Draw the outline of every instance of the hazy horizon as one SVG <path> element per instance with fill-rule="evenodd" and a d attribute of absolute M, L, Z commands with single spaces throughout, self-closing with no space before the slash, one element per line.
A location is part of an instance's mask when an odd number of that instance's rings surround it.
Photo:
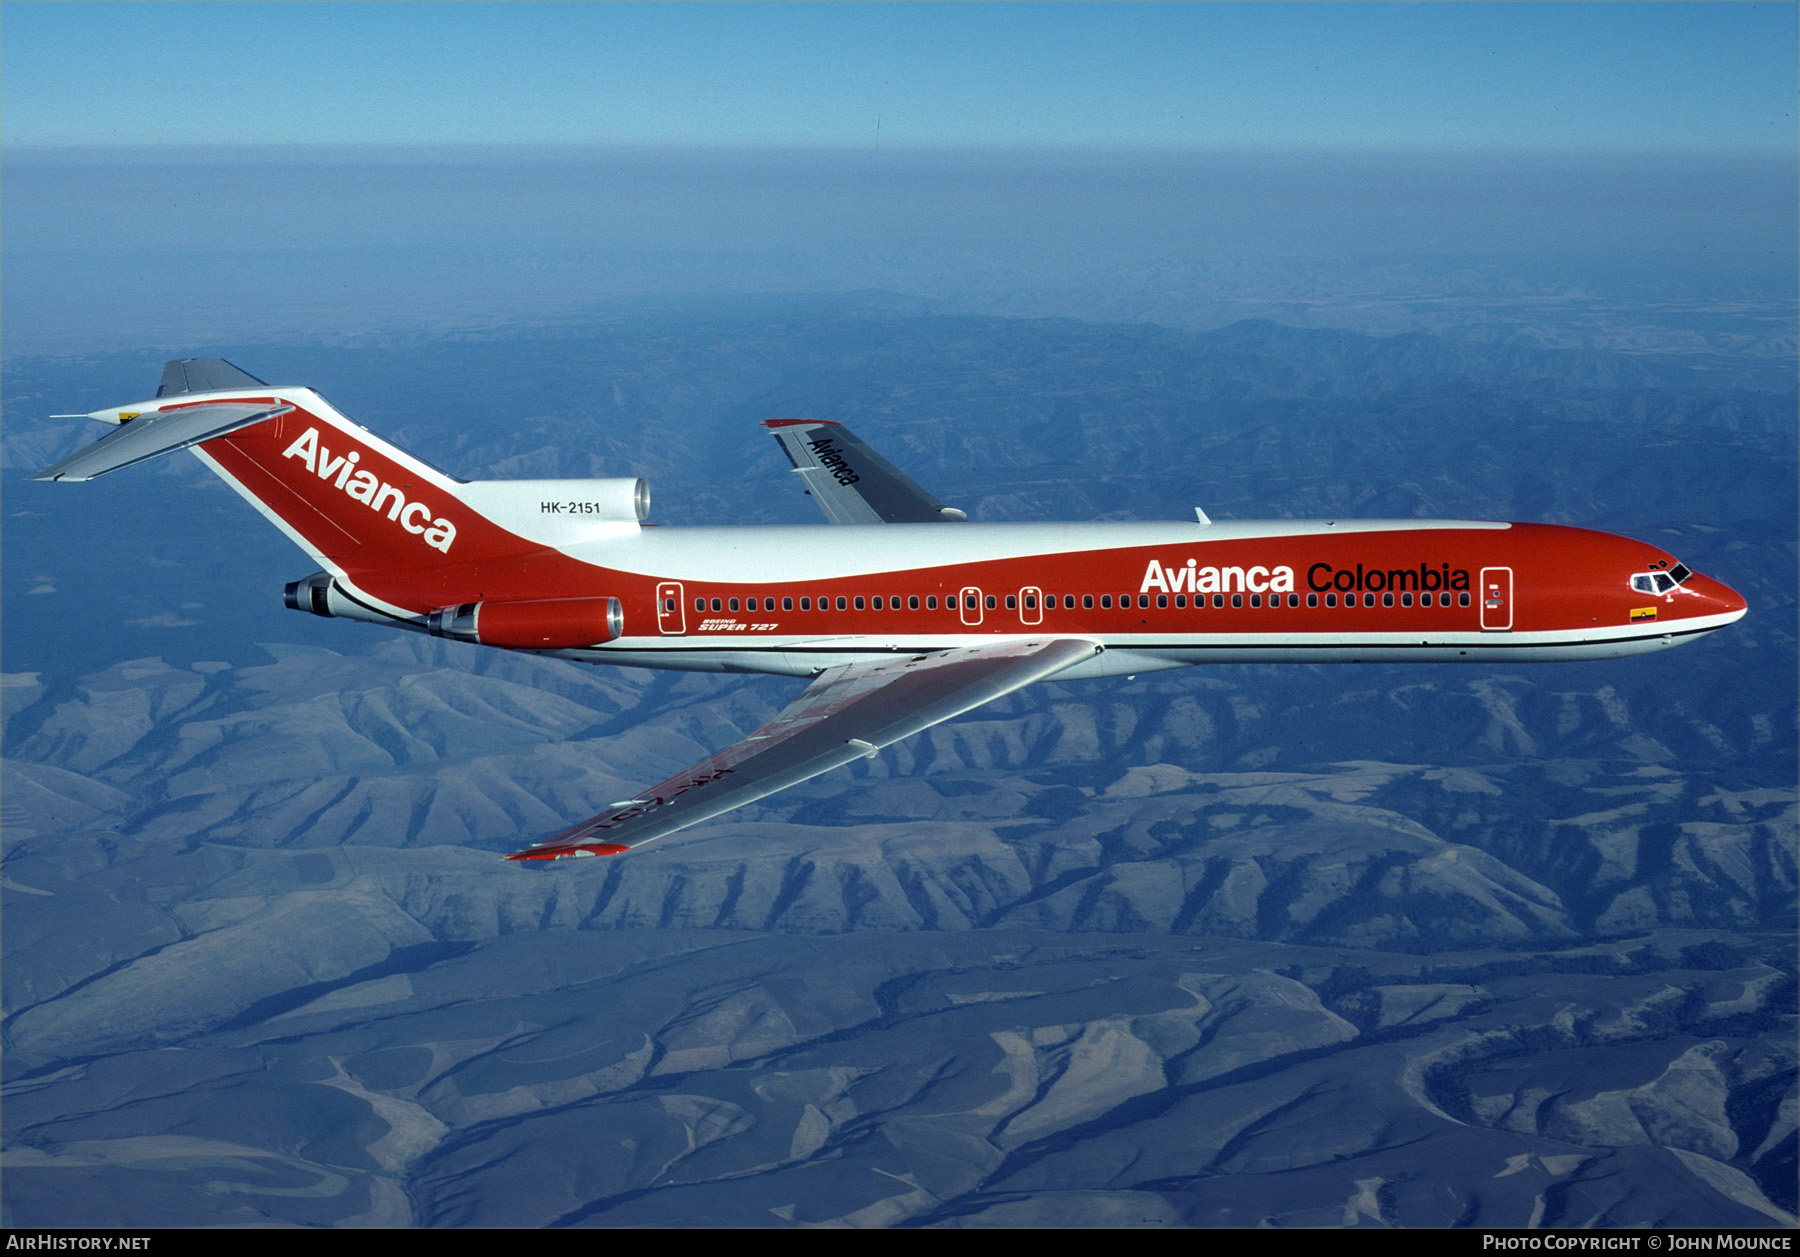
<path fill-rule="evenodd" d="M 575 149 L 514 151 L 379 147 L 348 158 L 336 150 L 8 150 L 4 323 L 8 356 L 105 348 L 476 327 L 506 320 L 579 317 L 615 299 L 653 295 L 886 291 L 972 312 L 1209 327 L 1252 316 L 1373 331 L 1448 330 L 1484 320 L 1458 303 L 1504 297 L 1570 304 L 1631 298 L 1683 304 L 1774 303 L 1751 313 L 1762 324 L 1794 297 L 1795 159 L 1784 157 L 1525 154 L 865 152 L 782 149 Z"/>

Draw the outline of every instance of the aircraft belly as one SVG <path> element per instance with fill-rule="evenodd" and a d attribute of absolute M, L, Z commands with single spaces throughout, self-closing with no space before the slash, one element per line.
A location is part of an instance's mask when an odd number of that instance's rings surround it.
<path fill-rule="evenodd" d="M 1089 679 L 1212 663 L 1481 662 L 1557 661 L 1614 658 L 1659 651 L 1709 633 L 1722 625 L 1701 621 L 1678 629 L 1673 622 L 1661 633 L 1579 630 L 1496 634 L 1475 632 L 1442 634 L 1421 638 L 1397 634 L 1268 633 L 1210 634 L 1079 634 L 1103 645 L 1103 652 L 1062 672 L 1062 679 Z M 1042 636 L 1027 633 L 758 638 L 753 643 L 744 637 L 626 638 L 599 648 L 544 653 L 589 663 L 670 670 L 808 676 L 825 667 L 875 662 L 897 656 Z"/>

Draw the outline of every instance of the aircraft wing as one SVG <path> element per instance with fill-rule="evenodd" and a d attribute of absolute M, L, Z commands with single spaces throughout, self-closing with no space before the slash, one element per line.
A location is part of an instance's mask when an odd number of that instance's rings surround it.
<path fill-rule="evenodd" d="M 780 715 L 741 741 L 601 814 L 508 858 L 512 860 L 543 860 L 617 854 L 877 752 L 883 747 L 1091 657 L 1102 647 L 1086 639 L 1039 639 L 953 649 L 872 664 L 847 665 L 825 671 Z"/>
<path fill-rule="evenodd" d="M 124 423 L 104 437 L 32 476 L 33 481 L 82 481 L 220 436 L 292 410 L 293 406 L 263 402 L 218 402 L 192 404 L 161 411 L 148 411 Z"/>
<path fill-rule="evenodd" d="M 851 433 L 845 426 L 832 421 L 781 419 L 765 421 L 829 521 L 836 524 L 959 522 L 967 519 L 966 513 L 945 505 Z"/>

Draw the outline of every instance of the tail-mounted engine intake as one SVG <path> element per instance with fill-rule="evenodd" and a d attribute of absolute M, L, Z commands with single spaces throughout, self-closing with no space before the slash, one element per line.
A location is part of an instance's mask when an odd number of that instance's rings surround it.
<path fill-rule="evenodd" d="M 391 618 L 375 614 L 350 598 L 336 584 L 331 574 L 322 571 L 285 586 L 284 601 L 288 608 L 326 617 L 339 617 L 378 620 L 392 623 Z"/>
<path fill-rule="evenodd" d="M 623 634 L 622 604 L 617 597 L 570 597 L 541 599 L 490 600 L 440 608 L 427 616 L 427 630 L 430 634 L 492 646 L 534 650 L 574 649 L 604 643 Z"/>

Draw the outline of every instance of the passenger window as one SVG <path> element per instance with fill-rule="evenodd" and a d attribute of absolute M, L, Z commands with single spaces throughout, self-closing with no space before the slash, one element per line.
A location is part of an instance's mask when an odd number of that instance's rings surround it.
<path fill-rule="evenodd" d="M 1016 595 L 1006 595 L 1006 605 L 1009 610 L 1017 610 Z M 992 599 L 990 595 L 990 606 L 992 603 Z"/>
<path fill-rule="evenodd" d="M 927 596 L 926 604 L 928 609 L 937 610 L 937 598 L 935 595 Z"/>
<path fill-rule="evenodd" d="M 1253 608 L 1260 608 L 1262 605 L 1262 598 L 1260 594 L 1252 594 L 1250 597 L 1250 606 Z"/>
<path fill-rule="evenodd" d="M 1231 597 L 1231 603 L 1234 609 L 1243 607 L 1243 594 L 1234 593 Z"/>
<path fill-rule="evenodd" d="M 728 609 L 733 612 L 739 611 L 739 599 L 734 597 L 728 600 Z"/>
<path fill-rule="evenodd" d="M 873 609 L 878 610 L 884 609 L 883 596 L 874 596 L 872 600 Z"/>
<path fill-rule="evenodd" d="M 1296 593 L 1289 593 L 1287 596 L 1287 604 L 1289 608 L 1298 608 L 1300 605 L 1300 596 Z"/>
<path fill-rule="evenodd" d="M 854 609 L 859 610 L 865 610 L 865 600 L 863 596 L 854 596 Z"/>
<path fill-rule="evenodd" d="M 803 611 L 809 611 L 811 608 L 811 598 L 803 596 L 800 600 L 800 609 Z"/>
<path fill-rule="evenodd" d="M 1024 604 L 1026 609 L 1036 609 L 1037 605 L 1037 600 L 1035 596 L 1026 594 Z"/>
<path fill-rule="evenodd" d="M 1333 593 L 1327 593 L 1325 597 L 1325 603 L 1328 608 L 1335 608 L 1338 604 L 1337 594 Z"/>
<path fill-rule="evenodd" d="M 1413 595 L 1409 592 L 1403 592 L 1401 596 L 1401 605 L 1405 607 L 1411 607 L 1413 604 Z"/>
<path fill-rule="evenodd" d="M 1471 594 L 1467 591 L 1461 591 L 1458 597 L 1458 604 L 1462 607 L 1468 607 L 1471 603 Z"/>
<path fill-rule="evenodd" d="M 723 609 L 721 599 L 714 597 L 711 601 L 711 610 L 716 613 Z"/>
<path fill-rule="evenodd" d="M 1157 605 L 1159 609 L 1166 609 L 1168 606 L 1168 596 L 1165 594 L 1159 594 L 1157 597 Z"/>
<path fill-rule="evenodd" d="M 1221 593 L 1215 593 L 1213 596 L 1213 607 L 1216 609 L 1222 609 L 1225 604 L 1225 596 Z"/>
<path fill-rule="evenodd" d="M 1382 604 L 1385 608 L 1394 606 L 1394 595 L 1390 592 L 1382 594 Z"/>
<path fill-rule="evenodd" d="M 1375 594 L 1371 592 L 1363 594 L 1363 605 L 1368 608 L 1373 608 L 1376 604 Z"/>
<path fill-rule="evenodd" d="M 1094 605 L 1094 597 L 1091 595 L 1082 595 L 1082 604 L 1085 609 L 1092 609 Z"/>
<path fill-rule="evenodd" d="M 695 598 L 695 611 L 705 611 L 705 598 Z"/>
<path fill-rule="evenodd" d="M 908 609 L 917 611 L 919 608 L 919 599 L 917 595 L 908 597 Z"/>
<path fill-rule="evenodd" d="M 846 609 L 846 598 L 843 596 L 837 596 L 836 601 L 836 609 L 841 611 Z"/>
<path fill-rule="evenodd" d="M 1307 604 L 1308 608 L 1317 608 L 1319 604 L 1318 593 L 1309 593 L 1307 596 Z"/>
<path fill-rule="evenodd" d="M 1175 600 L 1176 607 L 1183 610 L 1187 605 L 1187 596 L 1184 594 L 1177 594 Z"/>
<path fill-rule="evenodd" d="M 753 612 L 759 609 L 758 598 L 749 598 L 746 603 L 746 609 Z"/>
<path fill-rule="evenodd" d="M 1150 606 L 1150 602 L 1148 594 L 1140 594 L 1138 597 L 1138 604 L 1139 608 L 1146 609 Z"/>
<path fill-rule="evenodd" d="M 782 610 L 790 613 L 793 609 L 793 599 L 790 597 L 784 597 L 782 600 Z"/>
<path fill-rule="evenodd" d="M 1104 609 L 1111 609 L 1112 605 L 1112 595 L 1101 595 L 1101 607 Z"/>

